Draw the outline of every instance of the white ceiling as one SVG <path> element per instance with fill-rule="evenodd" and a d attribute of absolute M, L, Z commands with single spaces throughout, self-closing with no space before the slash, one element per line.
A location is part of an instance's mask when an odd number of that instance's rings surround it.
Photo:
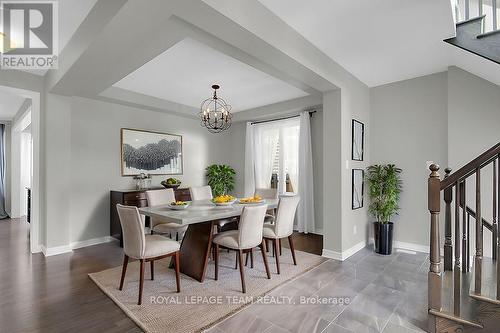
<path fill-rule="evenodd" d="M 71 38 L 97 1 L 98 0 L 59 0 L 59 50 L 62 51 Z"/>
<path fill-rule="evenodd" d="M 449 64 L 449 56 L 443 40 L 454 35 L 454 24 L 449 0 L 335 0 L 257 0 L 265 6 L 327 55 L 369 86 L 376 86 L 382 84 L 420 76 L 445 70 Z"/>
<path fill-rule="evenodd" d="M 21 106 L 25 99 L 24 97 L 0 90 L 0 120 L 12 120 Z"/>
<path fill-rule="evenodd" d="M 193 39 L 186 38 L 122 79 L 113 85 L 115 87 L 198 108 L 203 100 L 210 97 L 213 92 L 210 85 L 215 84 L 220 84 L 219 95 L 232 105 L 232 110 L 235 112 L 309 95 L 301 90 L 237 60 Z"/>

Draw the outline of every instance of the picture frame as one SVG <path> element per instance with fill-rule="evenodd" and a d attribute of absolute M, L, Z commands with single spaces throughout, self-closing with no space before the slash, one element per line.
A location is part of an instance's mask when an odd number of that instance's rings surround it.
<path fill-rule="evenodd" d="M 183 175 L 183 139 L 181 135 L 151 131 L 126 128 L 122 128 L 120 144 L 121 148 L 121 175 L 125 177 L 128 176 L 136 176 L 141 174 L 158 175 Z"/>
<path fill-rule="evenodd" d="M 364 205 L 364 169 L 352 169 L 352 210 L 361 209 Z"/>
<path fill-rule="evenodd" d="M 351 156 L 352 160 L 357 161 L 364 161 L 364 123 L 354 119 L 352 119 L 352 143 Z"/>

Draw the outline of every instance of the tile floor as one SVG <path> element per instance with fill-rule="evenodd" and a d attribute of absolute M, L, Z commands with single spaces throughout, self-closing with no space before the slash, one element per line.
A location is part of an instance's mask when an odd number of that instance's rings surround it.
<path fill-rule="evenodd" d="M 412 254 L 395 250 L 391 256 L 376 255 L 371 249 L 367 248 L 360 251 L 344 262 L 331 260 L 324 263 L 297 279 L 274 290 L 270 295 L 290 297 L 290 301 L 283 304 L 254 304 L 208 330 L 211 333 L 258 332 L 274 333 L 283 332 L 301 332 L 348 333 L 379 332 L 390 333 L 421 332 L 425 330 L 427 323 L 427 281 L 428 255 L 423 253 Z M 316 300 L 325 300 L 327 304 L 311 303 Z"/>

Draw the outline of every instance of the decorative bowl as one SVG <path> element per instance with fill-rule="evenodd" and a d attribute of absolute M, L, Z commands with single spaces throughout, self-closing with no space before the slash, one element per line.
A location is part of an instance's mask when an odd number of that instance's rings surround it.
<path fill-rule="evenodd" d="M 215 202 L 211 201 L 217 206 L 230 206 L 236 202 L 238 200 L 236 199 L 226 202 Z"/>
<path fill-rule="evenodd" d="M 175 184 L 169 184 L 163 181 L 162 180 L 161 185 L 164 186 L 166 188 L 171 188 L 175 190 L 182 184 L 180 182 Z"/>
<path fill-rule="evenodd" d="M 169 204 L 168 207 L 173 210 L 184 210 L 188 208 L 190 204 L 190 202 L 185 202 L 185 204 L 183 205 L 175 205 Z"/>

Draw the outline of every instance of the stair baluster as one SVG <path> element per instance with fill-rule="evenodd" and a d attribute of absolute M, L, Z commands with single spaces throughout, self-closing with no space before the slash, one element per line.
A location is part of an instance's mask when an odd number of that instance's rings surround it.
<path fill-rule="evenodd" d="M 481 282 L 482 270 L 483 244 L 483 228 L 481 210 L 481 195 L 480 191 L 481 185 L 481 169 L 478 167 L 476 170 L 476 242 L 475 267 L 474 277 L 475 279 L 475 293 L 479 295 L 481 294 L 481 289 L 482 280 Z"/>
<path fill-rule="evenodd" d="M 442 307 L 442 280 L 440 250 L 439 222 L 440 204 L 440 185 L 439 166 L 433 163 L 429 168 L 431 171 L 428 181 L 428 209 L 431 215 L 430 224 L 430 263 L 428 275 L 428 306 L 429 310 L 441 311 Z M 435 316 L 430 316 L 429 321 L 429 332 L 435 332 L 437 322 Z"/>
<path fill-rule="evenodd" d="M 493 203 L 492 208 L 493 206 L 492 225 L 492 257 L 495 261 L 497 258 L 497 250 L 496 252 L 498 235 L 497 216 L 497 211 L 496 207 L 497 199 L 496 200 L 497 194 L 497 170 L 496 164 L 497 166 L 497 162 L 495 159 L 493 162 Z"/>
<path fill-rule="evenodd" d="M 453 195 L 452 188 L 449 188 L 444 191 L 445 211 L 445 233 L 444 256 L 444 271 L 452 271 L 453 267 L 453 262 L 452 257 L 453 259 L 452 240 L 452 228 L 451 207 L 451 203 L 453 199 Z M 445 168 L 445 178 L 447 178 L 453 169 L 450 168 Z"/>
<path fill-rule="evenodd" d="M 492 0 L 492 4 L 493 24 L 493 30 L 494 30 L 498 29 L 497 16 L 497 0 Z"/>
<path fill-rule="evenodd" d="M 462 272 L 465 273 L 468 271 L 468 234 L 467 236 L 468 225 L 466 203 L 466 180 L 460 183 L 460 201 L 463 208 L 462 213 L 463 213 L 462 220 L 463 225 L 462 226 Z"/>
<path fill-rule="evenodd" d="M 497 270 L 497 300 L 500 300 L 500 242 L 498 239 L 498 220 L 500 213 L 500 154 L 498 154 L 497 159 L 497 165 L 498 169 L 496 169 L 497 180 L 496 184 L 497 196 L 496 195 L 497 202 L 493 206 L 497 208 L 493 210 L 497 213 L 494 216 L 494 221 L 496 221 L 497 231 L 497 240 L 496 244 L 497 258 L 496 264 Z"/>
<path fill-rule="evenodd" d="M 455 245 L 455 263 L 453 271 L 454 271 L 454 315 L 458 317 L 460 314 L 460 299 L 461 285 L 460 280 L 461 276 L 460 261 L 461 252 L 460 249 L 460 242 L 461 238 L 460 231 L 460 183 L 457 181 L 455 185 Z"/>

